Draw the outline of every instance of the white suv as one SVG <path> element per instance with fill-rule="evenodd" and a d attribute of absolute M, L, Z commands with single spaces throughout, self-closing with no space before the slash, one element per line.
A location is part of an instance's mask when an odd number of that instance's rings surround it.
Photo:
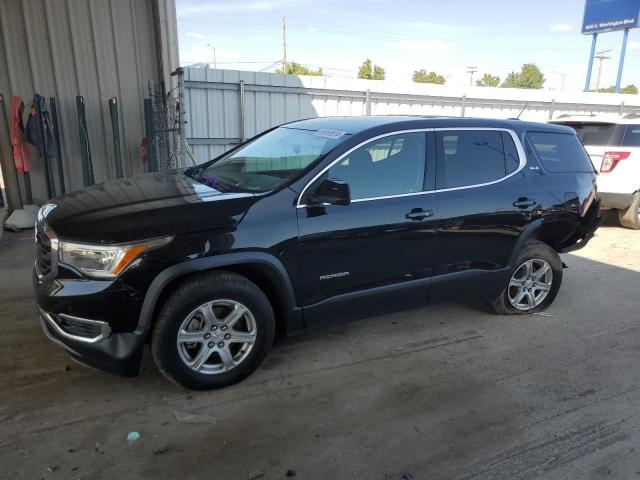
<path fill-rule="evenodd" d="M 616 209 L 621 224 L 625 227 L 640 230 L 640 114 L 629 114 L 621 117 L 601 116 L 592 115 L 576 116 L 563 115 L 549 123 L 568 125 L 575 129 L 579 138 L 590 156 L 596 170 L 600 173 L 597 182 L 603 209 Z"/>

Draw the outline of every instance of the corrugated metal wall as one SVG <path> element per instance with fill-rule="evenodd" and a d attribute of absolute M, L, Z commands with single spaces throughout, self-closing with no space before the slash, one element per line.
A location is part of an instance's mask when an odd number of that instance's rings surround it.
<path fill-rule="evenodd" d="M 117 96 L 119 107 L 119 122 L 124 174 L 128 175 L 144 171 L 140 161 L 140 143 L 144 130 L 143 102 L 148 80 L 168 79 L 170 71 L 178 66 L 175 0 L 1 0 L 0 5 L 0 90 L 10 108 L 11 95 L 20 95 L 26 105 L 31 102 L 35 92 L 47 97 L 56 96 L 59 112 L 62 158 L 68 190 L 82 188 L 79 133 L 75 95 L 84 95 L 89 135 L 96 183 L 115 177 L 112 131 L 107 100 Z M 32 178 L 34 199 L 46 200 L 46 183 L 42 162 L 32 148 L 33 171 Z M 0 132 L 0 149 L 5 162 L 8 157 L 8 140 L 3 128 Z M 7 178 L 4 183 L 9 184 L 13 179 Z"/>
<path fill-rule="evenodd" d="M 298 119 L 321 116 L 384 115 L 397 114 L 459 116 L 490 118 L 515 118 L 527 103 L 521 119 L 544 122 L 561 114 L 601 114 L 640 113 L 640 96 L 533 90 L 447 86 L 321 77 L 302 77 L 281 74 L 219 70 L 192 67 L 185 70 L 187 122 L 187 139 L 199 163 L 215 157 L 238 143 L 242 137 L 249 138 L 273 126 Z M 244 122 L 242 122 L 240 84 L 242 80 L 244 93 Z"/>

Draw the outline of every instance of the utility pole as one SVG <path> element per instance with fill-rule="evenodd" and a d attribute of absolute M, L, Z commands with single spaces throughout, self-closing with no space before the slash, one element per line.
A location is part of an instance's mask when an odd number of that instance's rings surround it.
<path fill-rule="evenodd" d="M 216 54 L 216 47 L 211 44 L 207 44 L 207 48 L 208 47 L 212 48 L 213 52 L 213 59 L 214 69 L 217 69 Z"/>
<path fill-rule="evenodd" d="M 478 70 L 477 67 L 473 66 L 469 66 L 467 72 L 468 73 L 470 74 L 470 86 L 473 86 L 473 81 L 474 75 L 477 71 Z"/>
<path fill-rule="evenodd" d="M 282 35 L 282 45 L 283 51 L 282 70 L 286 72 L 287 58 L 286 32 L 286 20 L 284 16 L 283 15 L 281 19 Z"/>
<path fill-rule="evenodd" d="M 611 57 L 606 55 L 606 54 L 611 52 L 610 48 L 609 50 L 602 50 L 598 52 L 597 53 L 595 57 L 599 61 L 598 72 L 596 87 L 596 93 L 600 88 L 601 77 L 602 71 L 603 61 L 606 60 L 610 59 Z"/>

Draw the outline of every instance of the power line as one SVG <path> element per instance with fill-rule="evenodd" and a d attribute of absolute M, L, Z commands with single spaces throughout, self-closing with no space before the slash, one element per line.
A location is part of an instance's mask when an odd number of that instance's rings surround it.
<path fill-rule="evenodd" d="M 419 34 L 412 34 L 392 32 L 377 29 L 373 32 L 369 30 L 322 22 L 291 21 L 293 17 L 289 17 L 289 28 L 300 29 L 312 28 L 316 30 L 337 34 L 343 36 L 361 39 L 373 38 L 385 40 L 396 40 L 409 39 L 419 41 L 436 41 L 447 42 L 464 45 L 483 46 L 504 46 L 504 43 L 491 42 L 461 41 L 458 39 L 453 40 L 449 38 L 433 36 L 424 37 Z M 231 24 L 246 26 L 269 26 L 274 24 L 269 18 L 259 17 L 265 22 L 254 22 L 238 21 L 236 22 L 224 21 L 225 26 Z M 576 51 L 583 49 L 580 47 L 562 47 L 553 45 L 554 50 L 559 50 Z M 540 49 L 541 45 L 524 45 L 520 44 L 518 48 L 525 49 Z M 234 17 L 238 15 L 226 15 Z M 225 16 L 221 14 L 218 16 Z M 327 27 L 321 25 L 328 25 Z"/>

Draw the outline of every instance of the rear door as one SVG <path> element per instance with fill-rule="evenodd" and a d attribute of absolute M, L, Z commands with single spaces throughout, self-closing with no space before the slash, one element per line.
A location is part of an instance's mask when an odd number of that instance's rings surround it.
<path fill-rule="evenodd" d="M 502 276 L 522 230 L 538 213 L 540 198 L 524 171 L 526 160 L 517 136 L 510 130 L 478 128 L 436 130 L 438 204 L 440 218 L 437 243 L 438 257 L 432 288 L 432 301 L 461 297 L 479 296 L 496 291 L 495 282 L 503 282 Z"/>

